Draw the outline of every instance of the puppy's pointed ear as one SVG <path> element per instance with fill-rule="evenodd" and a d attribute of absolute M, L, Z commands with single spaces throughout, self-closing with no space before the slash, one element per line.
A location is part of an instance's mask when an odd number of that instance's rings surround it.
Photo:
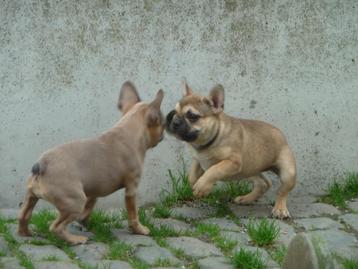
<path fill-rule="evenodd" d="M 122 86 L 121 88 L 118 102 L 118 106 L 119 110 L 121 110 L 123 114 L 125 114 L 137 103 L 141 101 L 136 89 L 132 82 L 128 81 L 126 81 Z"/>
<path fill-rule="evenodd" d="M 187 83 L 185 78 L 183 78 L 182 81 L 182 89 L 183 95 L 184 97 L 190 95 L 194 94 L 193 93 L 192 89 L 189 87 Z"/>
<path fill-rule="evenodd" d="M 148 124 L 149 126 L 158 125 L 161 123 L 162 117 L 160 110 L 161 104 L 164 97 L 164 93 L 163 90 L 160 89 L 157 93 L 155 99 L 149 104 L 148 117 Z"/>
<path fill-rule="evenodd" d="M 209 99 L 211 100 L 212 104 L 212 108 L 214 112 L 215 113 L 219 113 L 223 111 L 224 107 L 224 97 L 225 97 L 223 85 L 217 84 L 210 90 Z"/>

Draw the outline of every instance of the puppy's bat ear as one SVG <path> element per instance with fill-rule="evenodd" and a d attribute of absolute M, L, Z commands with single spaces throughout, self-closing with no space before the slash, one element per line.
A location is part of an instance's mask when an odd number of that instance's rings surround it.
<path fill-rule="evenodd" d="M 141 100 L 136 89 L 136 88 L 132 82 L 128 81 L 126 81 L 122 86 L 120 92 L 118 103 L 118 107 L 120 111 L 121 110 L 123 114 L 125 114 L 137 103 L 141 101 Z"/>
<path fill-rule="evenodd" d="M 164 93 L 162 89 L 160 89 L 157 93 L 155 99 L 149 104 L 148 117 L 148 124 L 149 126 L 158 125 L 161 123 L 162 119 L 162 115 L 160 111 L 160 107 L 163 99 L 164 97 Z"/>
<path fill-rule="evenodd" d="M 193 93 L 192 89 L 189 87 L 185 78 L 182 78 L 182 83 L 181 81 L 182 87 L 183 96 L 185 96 L 192 95 Z"/>
<path fill-rule="evenodd" d="M 217 84 L 210 90 L 209 99 L 211 100 L 212 104 L 212 108 L 214 112 L 215 113 L 219 113 L 223 111 L 224 107 L 224 101 L 225 95 L 223 86 L 219 84 Z"/>

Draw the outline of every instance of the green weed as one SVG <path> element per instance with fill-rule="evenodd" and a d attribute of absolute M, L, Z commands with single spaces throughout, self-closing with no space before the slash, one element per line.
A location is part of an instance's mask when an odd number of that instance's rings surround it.
<path fill-rule="evenodd" d="M 250 236 L 251 240 L 257 244 L 258 246 L 262 246 L 271 244 L 278 237 L 280 230 L 275 221 L 267 221 L 269 220 L 265 218 L 255 222 L 252 220 L 250 220 L 247 226 L 248 235 Z"/>
<path fill-rule="evenodd" d="M 234 264 L 235 268 L 244 269 L 262 269 L 266 268 L 263 261 L 262 260 L 261 256 L 258 251 L 254 252 L 241 248 L 240 250 L 233 255 L 232 262 Z"/>

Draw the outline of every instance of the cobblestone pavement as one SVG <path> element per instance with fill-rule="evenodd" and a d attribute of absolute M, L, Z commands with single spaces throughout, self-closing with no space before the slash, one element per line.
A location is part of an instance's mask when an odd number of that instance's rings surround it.
<path fill-rule="evenodd" d="M 216 217 L 214 210 L 208 206 L 203 207 L 196 204 L 184 205 L 173 208 L 171 218 L 149 218 L 154 227 L 169 227 L 171 231 L 175 231 L 175 236 L 164 236 L 159 239 L 154 237 L 131 234 L 126 226 L 111 229 L 116 241 L 130 245 L 130 253 L 122 259 L 113 257 L 109 243 L 97 242 L 91 239 L 88 244 L 62 248 L 57 247 L 39 235 L 33 237 L 20 237 L 15 234 L 17 210 L 9 209 L 0 209 L 0 215 L 5 222 L 9 234 L 0 234 L 0 268 L 9 269 L 33 268 L 38 269 L 72 269 L 85 268 L 116 269 L 139 268 L 186 268 L 225 269 L 235 268 L 230 259 L 235 251 L 241 248 L 256 251 L 260 254 L 267 268 L 281 268 L 274 252 L 281 246 L 287 247 L 291 239 L 298 233 L 302 232 L 319 239 L 321 243 L 326 245 L 329 251 L 338 256 L 350 258 L 358 256 L 358 199 L 349 202 L 349 209 L 342 211 L 331 205 L 309 201 L 310 203 L 295 203 L 289 206 L 293 219 L 287 221 L 275 220 L 280 229 L 280 233 L 274 243 L 267 247 L 258 247 L 251 241 L 246 229 L 248 218 L 256 218 L 270 215 L 271 205 L 263 203 L 246 206 L 230 205 L 231 217 Z M 225 239 L 220 243 L 204 233 L 197 233 L 199 223 L 214 225 L 220 229 L 217 237 Z M 231 249 L 225 248 L 225 240 L 237 242 Z M 76 225 L 71 230 L 81 233 Z M 94 235 L 87 231 L 87 235 Z M 147 208 L 148 213 L 153 211 Z M 26 264 L 29 259 L 31 264 Z"/>

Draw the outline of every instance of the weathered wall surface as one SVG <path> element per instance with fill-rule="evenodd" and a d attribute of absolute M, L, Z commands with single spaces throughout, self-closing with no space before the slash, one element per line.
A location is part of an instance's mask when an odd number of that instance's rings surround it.
<path fill-rule="evenodd" d="M 194 89 L 204 93 L 214 84 L 221 83 L 226 89 L 226 112 L 232 115 L 263 120 L 273 123 L 285 132 L 296 155 L 299 174 L 299 184 L 295 191 L 296 194 L 319 192 L 334 175 L 345 171 L 358 170 L 358 6 L 355 0 L 335 1 L 331 0 L 281 1 L 166 1 L 162 0 L 146 1 L 36 1 L 6 0 L 0 2 L 0 190 L 0 207 L 16 207 L 23 197 L 25 180 L 33 163 L 44 150 L 69 140 L 95 136 L 113 125 L 120 115 L 116 108 L 119 87 L 124 80 L 131 79 L 136 83 L 143 99 L 149 100 L 162 87 L 166 93 L 163 111 L 168 112 L 180 97 L 180 77 L 185 76 Z M 142 204 L 157 199 L 160 187 L 165 185 L 167 169 L 179 167 L 179 157 L 188 155 L 182 144 L 167 136 L 166 140 L 148 154 L 144 176 L 140 188 L 140 200 Z M 121 192 L 102 200 L 102 206 L 116 206 L 122 204 Z"/>

